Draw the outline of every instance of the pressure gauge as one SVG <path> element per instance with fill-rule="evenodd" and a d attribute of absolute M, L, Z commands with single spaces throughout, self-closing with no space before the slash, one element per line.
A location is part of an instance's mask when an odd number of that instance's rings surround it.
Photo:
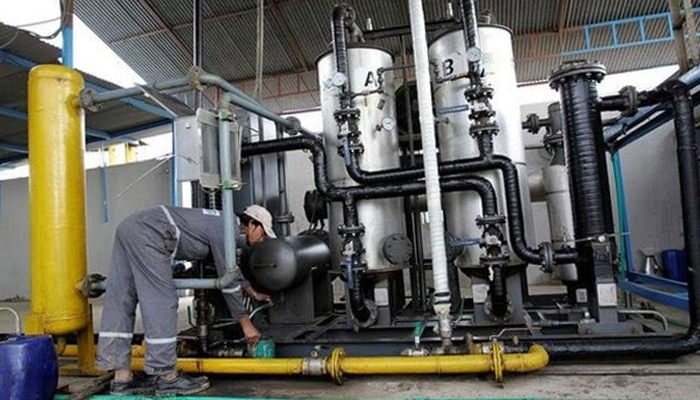
<path fill-rule="evenodd" d="M 332 76 L 331 81 L 332 84 L 337 87 L 340 87 L 346 84 L 347 80 L 347 78 L 345 74 L 338 72 Z"/>
<path fill-rule="evenodd" d="M 479 61 L 481 60 L 483 56 L 483 52 L 477 47 L 472 47 L 468 49 L 466 53 L 466 57 L 468 61 L 473 62 Z"/>
<path fill-rule="evenodd" d="M 395 126 L 395 122 L 393 118 L 389 117 L 384 117 L 381 122 L 382 128 L 388 131 L 389 131 L 393 130 Z"/>

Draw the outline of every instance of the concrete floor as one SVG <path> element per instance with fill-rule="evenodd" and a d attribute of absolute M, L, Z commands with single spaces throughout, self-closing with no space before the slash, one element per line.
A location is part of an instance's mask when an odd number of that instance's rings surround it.
<path fill-rule="evenodd" d="M 211 376 L 213 386 L 202 396 L 216 396 L 272 398 L 453 398 L 584 399 L 700 399 L 699 381 L 700 377 L 700 355 L 696 354 L 668 363 L 644 364 L 581 364 L 551 365 L 539 372 L 525 375 L 507 375 L 504 383 L 497 384 L 488 376 L 409 376 L 349 377 L 344 386 L 335 386 L 329 379 L 297 377 L 266 378 L 242 376 Z M 11 332 L 14 328 L 14 320 L 9 313 L 0 313 L 0 332 Z M 187 308 L 190 298 L 182 298 L 178 318 L 180 327 L 187 327 Z M 0 303 L 0 307 L 11 307 L 25 316 L 29 309 L 28 303 Z M 85 378 L 62 378 L 62 384 L 68 384 L 73 388 L 90 380 Z M 670 311 L 671 317 L 678 320 L 683 320 L 682 312 Z M 98 322 L 101 306 L 99 301 L 93 305 Z M 139 322 L 136 330 L 141 331 Z"/>

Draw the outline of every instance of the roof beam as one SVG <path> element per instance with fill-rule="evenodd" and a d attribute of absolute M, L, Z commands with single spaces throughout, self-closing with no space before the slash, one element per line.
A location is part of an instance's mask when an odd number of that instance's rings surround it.
<path fill-rule="evenodd" d="M 568 0 L 559 0 L 558 5 L 558 20 L 557 27 L 559 50 L 560 53 L 564 51 L 565 44 L 564 41 L 564 31 L 566 20 L 567 13 L 568 9 Z"/>
<path fill-rule="evenodd" d="M 23 154 L 28 154 L 28 150 L 27 146 L 14 144 L 9 143 L 0 141 L 0 150 L 10 151 L 11 152 Z"/>
<path fill-rule="evenodd" d="M 293 55 L 304 72 L 309 70 L 309 69 L 298 40 L 292 32 L 277 4 L 276 0 L 265 0 L 269 7 L 276 22 L 284 34 L 285 40 Z"/>
<path fill-rule="evenodd" d="M 13 109 L 6 107 L 0 106 L 0 116 L 3 116 L 15 119 L 22 120 L 28 120 L 28 116 L 25 112 Z M 90 128 L 86 128 L 86 134 L 93 137 L 104 140 L 107 140 L 113 137 L 107 132 Z"/>
<path fill-rule="evenodd" d="M 204 23 L 238 18 L 245 15 L 252 14 L 257 12 L 257 6 L 256 8 L 248 9 L 225 14 L 213 17 L 206 18 L 202 19 Z M 159 29 L 142 33 L 107 42 L 109 45 L 122 43 L 132 40 L 151 36 L 163 33 L 166 33 L 164 28 Z M 276 4 L 279 5 L 293 4 L 297 3 L 306 2 L 309 0 L 278 0 Z M 191 22 L 179 24 L 170 27 L 174 31 L 183 28 L 192 26 Z M 268 9 L 268 6 L 264 7 Z"/>
<path fill-rule="evenodd" d="M 168 119 L 172 119 L 173 117 L 170 113 L 158 106 L 153 105 L 143 101 L 131 98 L 120 99 L 119 101 L 130 105 L 142 111 Z M 23 69 L 28 70 L 37 65 L 37 63 L 31 60 L 0 50 L 0 62 L 8 63 Z M 93 90 L 97 92 L 101 92 L 111 90 L 102 86 L 85 81 L 85 87 Z"/>

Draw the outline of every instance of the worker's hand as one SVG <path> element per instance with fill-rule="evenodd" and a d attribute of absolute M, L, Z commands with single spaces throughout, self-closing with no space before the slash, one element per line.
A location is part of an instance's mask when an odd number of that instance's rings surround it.
<path fill-rule="evenodd" d="M 245 290 L 246 294 L 250 297 L 259 302 L 263 302 L 270 303 L 271 301 L 271 297 L 265 293 L 257 292 L 252 286 L 248 286 Z"/>
<path fill-rule="evenodd" d="M 256 292 L 254 294 L 254 299 L 259 302 L 261 302 L 270 303 L 272 300 L 270 296 L 270 295 L 264 293 Z"/>
<path fill-rule="evenodd" d="M 259 340 L 261 336 L 260 332 L 255 327 L 255 326 L 251 324 L 242 325 L 244 336 L 247 343 L 251 346 L 255 346 Z"/>

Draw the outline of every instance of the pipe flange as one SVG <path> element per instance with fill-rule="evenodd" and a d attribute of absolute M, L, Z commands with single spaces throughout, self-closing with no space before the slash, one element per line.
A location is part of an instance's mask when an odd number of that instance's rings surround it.
<path fill-rule="evenodd" d="M 634 86 L 628 85 L 630 86 L 624 86 L 619 92 L 620 96 L 626 97 L 627 108 L 621 111 L 621 116 L 628 117 L 637 114 L 638 110 L 639 103 L 638 92 Z"/>
<path fill-rule="evenodd" d="M 356 236 L 360 236 L 364 234 L 365 230 L 364 224 L 360 224 L 356 226 L 351 226 L 339 225 L 337 229 L 338 233 L 343 236 L 347 235 Z"/>
<path fill-rule="evenodd" d="M 79 94 L 80 103 L 83 108 L 88 110 L 92 112 L 98 112 L 103 108 L 101 103 L 96 104 L 95 101 L 96 92 L 92 89 L 82 89 Z"/>
<path fill-rule="evenodd" d="M 510 255 L 506 253 L 499 255 L 485 255 L 480 257 L 480 264 L 484 267 L 499 266 L 504 266 L 510 259 Z"/>
<path fill-rule="evenodd" d="M 544 272 L 550 273 L 553 272 L 555 263 L 554 258 L 554 250 L 550 242 L 544 242 L 539 245 L 539 250 L 542 262 L 540 269 Z"/>
<path fill-rule="evenodd" d="M 347 108 L 345 109 L 338 110 L 333 113 L 336 122 L 341 123 L 346 121 L 350 119 L 356 119 L 360 117 L 360 110 L 356 108 Z"/>
<path fill-rule="evenodd" d="M 550 87 L 557 91 L 561 84 L 568 80 L 585 79 L 600 82 L 606 74 L 606 69 L 603 64 L 596 62 L 589 62 L 586 60 L 576 60 L 561 64 L 557 69 L 553 71 L 550 77 L 549 82 Z"/>
<path fill-rule="evenodd" d="M 483 101 L 487 99 L 493 99 L 494 88 L 487 86 L 473 86 L 465 90 L 465 96 L 467 100 L 471 102 L 474 101 Z"/>
<path fill-rule="evenodd" d="M 335 348 L 331 353 L 326 365 L 326 369 L 328 373 L 331 377 L 334 382 L 338 385 L 342 385 L 345 381 L 345 380 L 341 366 L 342 359 L 347 355 L 343 348 Z"/>
<path fill-rule="evenodd" d="M 494 136 L 498 134 L 500 130 L 497 124 L 493 123 L 487 123 L 485 124 L 475 124 L 470 127 L 470 135 L 476 138 L 486 134 Z"/>
<path fill-rule="evenodd" d="M 492 216 L 478 216 L 476 219 L 476 224 L 480 227 L 484 226 L 497 225 L 501 225 L 505 224 L 506 220 L 505 215 L 494 215 Z"/>
<path fill-rule="evenodd" d="M 486 108 L 487 109 L 478 110 L 474 110 L 469 114 L 469 118 L 474 121 L 483 121 L 495 117 L 496 113 L 494 110 Z"/>
<path fill-rule="evenodd" d="M 492 365 L 494 374 L 494 378 L 496 382 L 503 382 L 504 370 L 503 350 L 501 344 L 495 339 L 493 339 L 491 346 Z"/>

